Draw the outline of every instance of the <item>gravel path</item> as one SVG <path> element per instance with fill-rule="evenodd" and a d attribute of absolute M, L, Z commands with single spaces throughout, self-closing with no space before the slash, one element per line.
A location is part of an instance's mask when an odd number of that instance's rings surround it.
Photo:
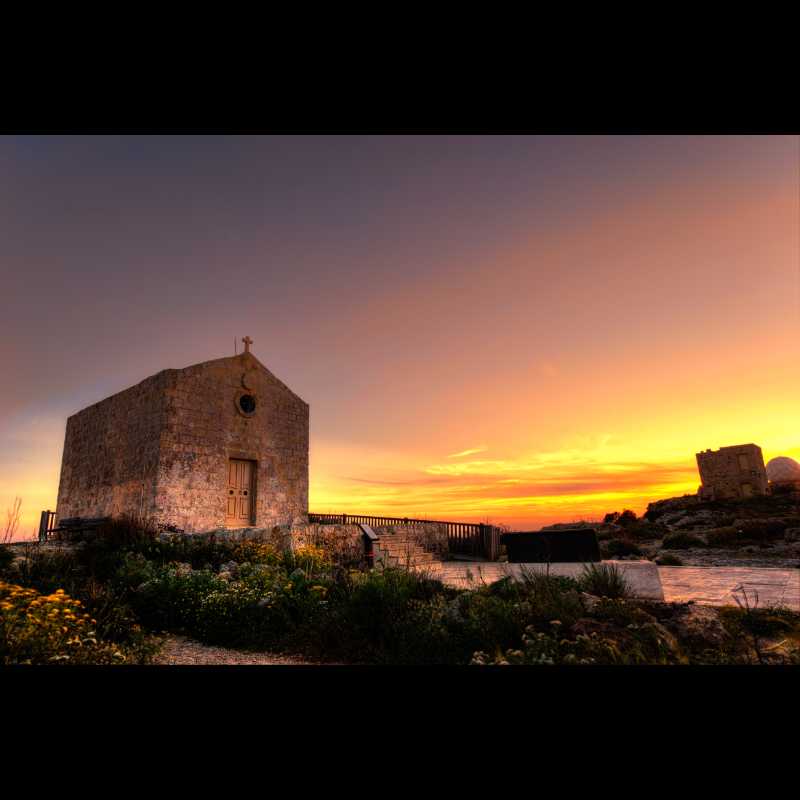
<path fill-rule="evenodd" d="M 180 636 L 168 635 L 160 652 L 153 660 L 153 664 L 168 665 L 299 665 L 310 663 L 299 659 L 275 653 L 242 651 L 208 645 Z"/>

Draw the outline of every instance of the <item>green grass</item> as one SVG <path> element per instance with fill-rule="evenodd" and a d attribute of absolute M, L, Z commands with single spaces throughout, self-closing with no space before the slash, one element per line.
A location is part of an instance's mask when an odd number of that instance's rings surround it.
<path fill-rule="evenodd" d="M 588 564 L 578 579 L 549 575 L 543 570 L 522 570 L 520 580 L 506 579 L 470 590 L 451 588 L 426 575 L 399 569 L 371 570 L 351 568 L 311 549 L 303 556 L 276 552 L 266 546 L 177 537 L 165 542 L 149 533 L 120 525 L 104 540 L 94 537 L 72 553 L 31 546 L 27 558 L 5 569 L 15 582 L 48 593 L 60 587 L 81 601 L 96 619 L 101 639 L 133 646 L 151 633 L 166 631 L 185 634 L 206 643 L 237 648 L 291 652 L 323 661 L 380 664 L 468 664 L 477 652 L 486 663 L 681 663 L 688 657 L 699 663 L 729 663 L 748 658 L 744 651 L 683 654 L 658 625 L 669 618 L 669 603 L 657 612 L 631 597 L 622 570 L 611 564 Z M 795 620 L 775 608 L 747 616 L 732 608 L 727 622 L 743 631 L 743 639 L 771 635 L 800 636 Z M 604 599 L 589 603 L 582 591 Z M 219 570 L 232 560 L 237 566 Z"/>

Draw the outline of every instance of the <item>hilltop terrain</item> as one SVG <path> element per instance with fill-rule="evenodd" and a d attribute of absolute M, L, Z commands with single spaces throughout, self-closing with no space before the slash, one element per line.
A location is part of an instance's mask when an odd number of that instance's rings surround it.
<path fill-rule="evenodd" d="M 640 519 L 630 510 L 607 513 L 602 522 L 583 522 L 548 526 L 547 530 L 571 527 L 594 527 L 597 531 L 604 558 L 647 558 L 665 565 L 708 566 L 752 566 L 786 568 L 800 568 L 800 493 L 794 492 L 734 500 L 702 501 L 695 494 L 652 502 Z"/>

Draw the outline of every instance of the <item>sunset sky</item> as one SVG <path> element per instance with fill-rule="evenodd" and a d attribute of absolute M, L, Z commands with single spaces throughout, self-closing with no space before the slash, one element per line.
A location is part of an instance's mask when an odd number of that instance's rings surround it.
<path fill-rule="evenodd" d="M 641 512 L 649 501 L 697 490 L 696 451 L 752 441 L 766 456 L 800 456 L 800 142 L 797 136 L 676 137 L 512 136 L 0 137 L 0 358 L 0 523 L 16 494 L 24 500 L 19 538 L 29 538 L 42 509 L 55 507 L 66 416 L 159 371 L 233 354 L 234 340 L 251 335 L 254 355 L 310 405 L 310 510 L 496 521 L 522 530 L 628 508 Z"/>

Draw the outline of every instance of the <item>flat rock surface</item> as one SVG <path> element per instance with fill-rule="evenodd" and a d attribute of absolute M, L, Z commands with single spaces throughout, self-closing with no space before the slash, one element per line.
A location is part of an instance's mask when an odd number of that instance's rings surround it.
<path fill-rule="evenodd" d="M 158 655 L 154 658 L 153 663 L 163 665 L 300 665 L 310 663 L 296 658 L 274 653 L 242 651 L 207 645 L 178 635 L 168 635 Z"/>
<path fill-rule="evenodd" d="M 731 590 L 742 584 L 752 602 L 757 591 L 759 607 L 774 605 L 785 605 L 796 611 L 800 611 L 800 570 L 738 567 L 664 567 L 658 567 L 666 602 L 685 602 L 691 600 L 700 604 L 720 606 L 737 604 Z"/>
<path fill-rule="evenodd" d="M 642 552 L 649 557 L 670 554 L 678 557 L 685 567 L 756 567 L 785 569 L 800 568 L 800 542 L 791 543 L 781 542 L 771 543 L 769 547 L 761 548 L 756 546 L 732 548 L 697 548 L 670 550 L 661 549 L 661 540 L 656 540 L 640 544 Z"/>

